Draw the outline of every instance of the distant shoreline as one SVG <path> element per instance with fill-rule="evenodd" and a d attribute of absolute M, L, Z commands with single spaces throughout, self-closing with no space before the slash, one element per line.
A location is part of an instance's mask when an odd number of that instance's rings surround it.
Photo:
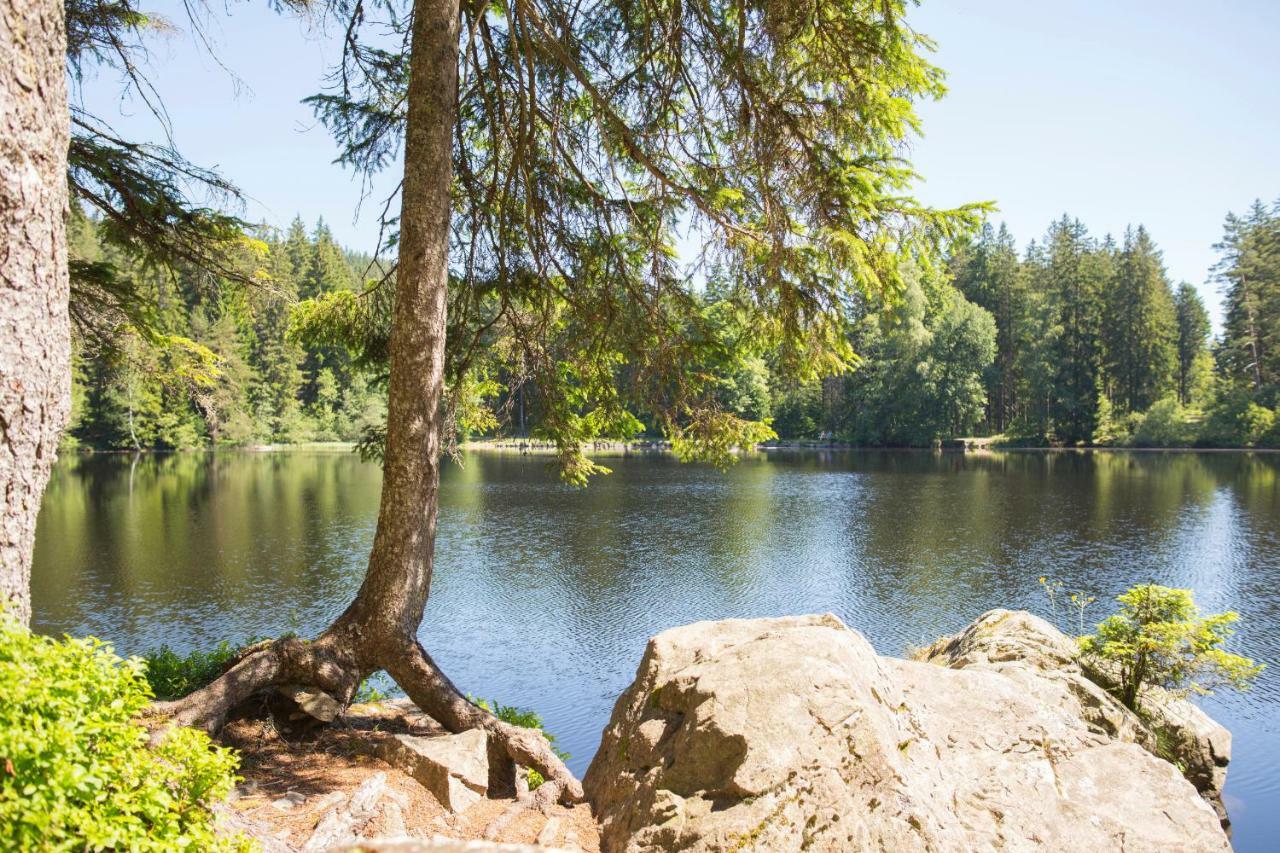
<path fill-rule="evenodd" d="M 960 439 L 942 443 L 938 448 L 859 445 L 846 443 L 791 440 L 766 443 L 755 447 L 753 452 L 856 451 L 965 454 L 978 454 L 1000 452 L 1044 452 L 1067 453 L 1112 452 L 1139 453 L 1254 453 L 1269 454 L 1280 453 L 1280 448 L 1181 447 L 1089 446 L 1085 447 L 1031 446 L 996 444 L 983 439 Z M 463 442 L 458 448 L 469 451 L 546 455 L 556 452 L 551 443 L 522 439 L 495 439 Z M 648 453 L 671 453 L 669 442 L 657 440 L 630 442 L 612 440 L 589 443 L 584 449 L 587 454 Z"/>
<path fill-rule="evenodd" d="M 846 443 L 791 440 L 757 445 L 752 452 L 765 453 L 785 453 L 811 451 L 840 451 L 934 453 L 972 455 L 1021 452 L 1042 453 L 1206 453 L 1280 454 L 1280 448 L 1089 446 L 1080 447 L 1011 445 L 994 443 L 983 439 L 959 439 L 946 442 L 935 448 L 858 445 Z M 62 457 L 109 455 L 115 456 L 214 453 L 266 453 L 308 451 L 343 453 L 353 451 L 356 443 L 335 441 L 177 449 L 108 449 L 78 448 L 62 453 Z M 462 451 L 526 455 L 552 455 L 558 451 L 552 443 L 528 439 L 488 439 L 463 442 L 457 446 Z M 664 455 L 672 453 L 669 442 L 658 440 L 623 441 L 619 440 L 589 442 L 584 448 L 585 454 L 606 456 L 651 454 Z"/>

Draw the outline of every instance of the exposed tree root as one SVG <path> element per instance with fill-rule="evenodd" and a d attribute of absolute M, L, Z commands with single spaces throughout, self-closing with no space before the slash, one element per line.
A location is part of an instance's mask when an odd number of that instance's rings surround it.
<path fill-rule="evenodd" d="M 169 717 L 178 724 L 202 729 L 212 734 L 221 728 L 228 712 L 258 692 L 275 685 L 290 683 L 302 683 L 324 690 L 345 704 L 350 701 L 361 680 L 353 658 L 338 651 L 333 642 L 322 638 L 314 643 L 288 638 L 257 645 L 245 650 L 233 666 L 208 685 L 178 700 L 154 703 L 151 708 L 152 715 Z"/>
<path fill-rule="evenodd" d="M 418 707 L 450 731 L 458 732 L 475 728 L 484 728 L 517 764 L 537 770 L 546 780 L 534 793 L 534 803 L 544 809 L 559 800 L 568 804 L 580 802 L 585 798 L 582 786 L 556 754 L 541 732 L 508 724 L 466 698 L 444 674 L 416 640 L 411 640 L 385 669 Z"/>
<path fill-rule="evenodd" d="M 417 641 L 411 638 L 395 642 L 360 642 L 361 655 L 353 653 L 349 634 L 328 632 L 312 642 L 290 638 L 259 644 L 244 651 L 237 662 L 215 681 L 179 700 L 153 703 L 148 715 L 167 718 L 177 724 L 200 728 L 212 734 L 220 729 L 230 711 L 259 692 L 280 684 L 300 684 L 324 690 L 346 706 L 365 676 L 379 669 L 385 669 L 420 709 L 452 733 L 478 728 L 484 729 L 515 763 L 537 770 L 546 780 L 533 795 L 534 804 L 544 810 L 558 801 L 570 804 L 584 800 L 582 785 L 559 758 L 541 732 L 508 724 L 466 698 L 438 667 Z"/>

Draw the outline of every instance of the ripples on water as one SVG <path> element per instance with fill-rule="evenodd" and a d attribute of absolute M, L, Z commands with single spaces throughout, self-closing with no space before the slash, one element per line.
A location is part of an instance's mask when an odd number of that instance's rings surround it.
<path fill-rule="evenodd" d="M 1237 650 L 1268 663 L 1280 659 L 1280 457 L 1248 454 L 1062 453 L 955 454 L 818 452 L 758 455 L 722 473 L 656 456 L 609 460 L 615 473 L 580 491 L 560 485 L 540 458 L 482 454 L 445 469 L 435 582 L 423 636 L 427 646 L 464 691 L 539 710 L 580 773 L 588 764 L 617 694 L 630 682 L 647 637 L 667 627 L 703 619 L 830 611 L 864 633 L 882 653 L 893 654 L 956 630 L 989 607 L 1026 607 L 1050 616 L 1037 579 L 1045 574 L 1100 598 L 1086 618 L 1097 622 L 1114 595 L 1143 580 L 1194 588 L 1204 609 L 1236 609 L 1243 619 Z M 376 515 L 380 472 L 348 453 L 190 454 L 144 458 L 82 457 L 59 464 L 41 515 L 33 582 L 37 625 L 42 631 L 98 634 L 128 654 L 166 643 L 180 650 L 253 635 L 317 631 L 342 609 L 359 584 Z M 1272 666 L 1249 694 L 1212 697 L 1204 705 L 1233 731 L 1235 742 L 1228 792 L 1238 850 L 1266 850 L 1280 833 L 1279 743 L 1280 673 Z"/>

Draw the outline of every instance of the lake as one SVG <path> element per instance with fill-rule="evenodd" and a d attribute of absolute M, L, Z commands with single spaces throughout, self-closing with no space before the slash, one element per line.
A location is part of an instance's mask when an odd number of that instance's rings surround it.
<path fill-rule="evenodd" d="M 1022 607 L 1053 617 L 1038 578 L 1046 575 L 1100 599 L 1085 615 L 1093 623 L 1110 611 L 1112 597 L 1137 582 L 1193 587 L 1204 610 L 1235 609 L 1242 615 L 1234 649 L 1271 665 L 1250 693 L 1206 698 L 1204 707 L 1234 732 L 1234 755 L 1226 791 L 1237 850 L 1271 850 L 1280 830 L 1280 455 L 1233 453 L 1013 452 L 983 454 L 817 451 L 758 453 L 723 473 L 657 455 L 604 459 L 615 472 L 582 491 L 560 485 L 542 457 L 476 453 L 444 470 L 436 576 L 423 633 L 424 644 L 465 692 L 538 710 L 580 774 L 589 762 L 616 697 L 632 679 L 647 637 L 667 627 L 703 619 L 831 611 L 865 634 L 882 654 L 895 654 L 958 629 L 989 607 Z M 166 644 L 181 651 L 256 635 L 319 631 L 344 607 L 360 583 L 376 516 L 381 471 L 346 451 L 71 457 L 58 463 L 39 522 L 33 582 L 35 625 L 42 632 L 98 635 L 127 655 Z M 1074 615 L 1058 613 L 1059 625 L 1074 630 Z"/>

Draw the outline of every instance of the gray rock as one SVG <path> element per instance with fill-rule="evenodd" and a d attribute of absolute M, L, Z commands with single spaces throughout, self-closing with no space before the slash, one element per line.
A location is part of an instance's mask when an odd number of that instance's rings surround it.
<path fill-rule="evenodd" d="M 283 812 L 290 811 L 306 802 L 306 796 L 297 791 L 289 790 L 282 796 L 273 801 L 271 805 L 275 810 Z"/>
<path fill-rule="evenodd" d="M 365 779 L 348 797 L 339 797 L 337 803 L 319 819 L 312 835 L 302 847 L 302 853 L 319 853 L 356 840 L 360 829 L 373 817 L 386 790 L 387 775 L 380 771 Z"/>
<path fill-rule="evenodd" d="M 584 783 L 601 824 L 603 851 L 714 850 L 935 850 L 1028 849 L 1225 850 L 1230 847 L 1213 811 L 1171 764 L 1105 730 L 1114 709 L 1090 691 L 1082 697 L 1065 678 L 1035 678 L 1035 668 L 1000 638 L 955 647 L 960 669 L 878 657 L 862 636 L 830 615 L 700 623 L 664 632 L 649 642 L 633 685 L 619 699 Z M 1040 662 L 1069 660 L 1072 651 L 1045 631 L 1033 643 Z"/>
<path fill-rule="evenodd" d="M 383 737 L 378 742 L 377 754 L 383 760 L 411 776 L 430 791 L 445 808 L 459 813 L 488 795 L 490 774 L 488 734 L 483 730 L 474 729 L 457 734 L 423 737 L 404 734 Z"/>
<path fill-rule="evenodd" d="M 1120 741 L 1135 743 L 1158 757 L 1172 760 L 1215 810 L 1226 828 L 1229 824 L 1221 797 L 1231 753 L 1231 733 L 1193 704 L 1155 688 L 1143 696 L 1143 717 L 1133 714 L 1099 684 L 1112 684 L 1106 673 L 1094 667 L 1081 667 L 1075 642 L 1045 620 L 1023 611 L 993 610 L 982 615 L 958 635 L 940 640 L 919 655 L 925 661 L 955 669 L 981 668 L 997 672 L 1019 682 L 1041 700 L 1079 715 L 1091 728 Z"/>
<path fill-rule="evenodd" d="M 304 712 L 314 718 L 323 722 L 331 722 L 342 713 L 342 704 L 326 693 L 317 689 L 301 685 L 282 685 L 277 688 L 277 693 L 291 700 Z"/>

